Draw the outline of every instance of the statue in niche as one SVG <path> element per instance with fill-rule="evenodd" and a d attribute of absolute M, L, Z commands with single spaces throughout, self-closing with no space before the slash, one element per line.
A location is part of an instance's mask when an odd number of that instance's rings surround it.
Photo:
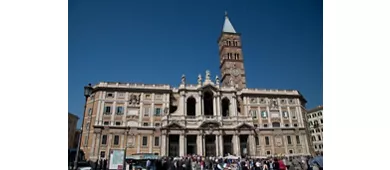
<path fill-rule="evenodd" d="M 210 71 L 208 70 L 206 70 L 206 80 L 210 80 Z"/>
<path fill-rule="evenodd" d="M 169 108 L 167 107 L 165 107 L 164 112 L 164 114 L 167 114 L 169 110 Z"/>
<path fill-rule="evenodd" d="M 132 105 L 138 105 L 140 101 L 140 93 L 138 96 L 134 94 L 131 94 L 130 97 L 129 104 Z"/>
<path fill-rule="evenodd" d="M 184 74 L 183 74 L 181 78 L 181 84 L 185 84 L 186 80 L 186 78 Z"/>
<path fill-rule="evenodd" d="M 198 76 L 198 85 L 201 85 L 202 83 L 202 77 L 200 73 Z"/>
<path fill-rule="evenodd" d="M 277 108 L 278 106 L 277 102 L 274 98 L 274 100 L 272 100 L 271 104 L 271 108 Z"/>

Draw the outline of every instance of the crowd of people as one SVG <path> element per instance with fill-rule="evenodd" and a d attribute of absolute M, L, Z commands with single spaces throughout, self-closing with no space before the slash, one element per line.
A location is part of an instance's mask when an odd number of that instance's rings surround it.
<path fill-rule="evenodd" d="M 305 156 L 283 157 L 254 158 L 240 158 L 236 159 L 209 157 L 204 157 L 196 155 L 187 156 L 178 158 L 166 157 L 156 160 L 153 164 L 151 163 L 145 168 L 148 170 L 209 170 L 323 170 L 323 161 L 322 154 L 318 154 L 315 156 Z M 154 166 L 152 169 L 152 164 Z"/>

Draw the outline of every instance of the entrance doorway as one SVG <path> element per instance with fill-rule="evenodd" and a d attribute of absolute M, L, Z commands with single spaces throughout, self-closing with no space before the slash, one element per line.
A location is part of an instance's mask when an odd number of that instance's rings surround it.
<path fill-rule="evenodd" d="M 216 136 L 214 135 L 207 135 L 205 136 L 205 140 L 206 148 L 205 146 L 206 152 L 205 150 L 206 154 L 205 156 L 216 156 Z"/>
<path fill-rule="evenodd" d="M 227 156 L 229 154 L 233 154 L 233 152 L 232 139 L 233 135 L 224 135 L 223 138 L 223 156 Z"/>
<path fill-rule="evenodd" d="M 196 154 L 197 152 L 197 148 L 196 144 L 197 136 L 195 135 L 187 135 L 187 154 Z"/>
<path fill-rule="evenodd" d="M 179 135 L 169 135 L 169 150 L 168 155 L 174 157 L 180 156 L 179 155 Z"/>

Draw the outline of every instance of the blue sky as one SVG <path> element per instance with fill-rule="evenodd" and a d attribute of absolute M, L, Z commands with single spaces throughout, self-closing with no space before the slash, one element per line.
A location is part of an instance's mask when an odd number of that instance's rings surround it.
<path fill-rule="evenodd" d="M 68 94 L 68 111 L 81 117 L 84 103 L 83 86 L 89 83 L 95 84 L 101 81 L 124 82 L 140 82 L 154 84 L 169 84 L 175 86 L 179 85 L 182 73 L 186 75 L 188 81 L 195 84 L 199 73 L 203 75 L 207 69 L 211 71 L 212 77 L 219 73 L 219 61 L 217 40 L 221 32 L 224 20 L 224 11 L 228 10 L 229 18 L 236 31 L 242 34 L 243 52 L 248 88 L 298 89 L 308 101 L 307 108 L 311 108 L 322 104 L 323 99 L 323 38 L 322 1 L 312 0 L 292 0 L 278 1 L 268 0 L 236 1 L 230 0 L 218 1 L 202 0 L 194 1 L 172 0 L 158 1 L 142 0 L 117 0 L 113 1 L 101 0 L 69 0 L 69 28 Z"/>

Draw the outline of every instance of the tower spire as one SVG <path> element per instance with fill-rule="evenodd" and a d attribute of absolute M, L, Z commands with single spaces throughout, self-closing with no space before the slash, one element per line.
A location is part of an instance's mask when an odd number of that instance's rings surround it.
<path fill-rule="evenodd" d="M 225 19 L 223 27 L 223 32 L 230 33 L 236 33 L 236 32 L 230 21 L 228 17 L 228 14 L 226 10 L 225 13 Z"/>

